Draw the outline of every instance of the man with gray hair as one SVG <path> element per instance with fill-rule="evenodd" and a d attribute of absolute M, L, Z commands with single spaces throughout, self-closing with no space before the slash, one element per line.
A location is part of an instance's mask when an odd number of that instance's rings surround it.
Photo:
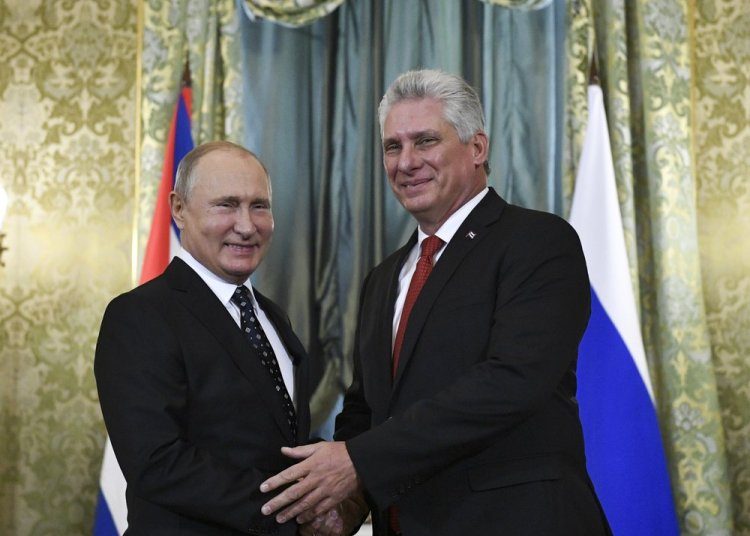
<path fill-rule="evenodd" d="M 394 195 L 419 225 L 408 242 L 369 273 L 362 287 L 354 359 L 354 376 L 336 423 L 336 441 L 288 449 L 283 453 L 302 461 L 263 483 L 262 491 L 290 486 L 262 507 L 280 522 L 293 518 L 311 522 L 320 534 L 347 533 L 365 512 L 348 498 L 363 496 L 372 511 L 376 536 L 534 535 L 595 536 L 611 533 L 586 471 L 582 433 L 575 399 L 577 350 L 589 317 L 590 293 L 584 258 L 576 232 L 557 216 L 509 205 L 488 184 L 488 143 L 481 106 L 475 91 L 460 78 L 439 71 L 425 70 L 404 73 L 389 87 L 379 107 L 384 167 Z M 342 501 L 345 508 L 330 510 Z"/>
<path fill-rule="evenodd" d="M 181 233 L 181 250 L 160 277 L 114 299 L 106 309 L 98 340 L 94 365 L 101 407 L 114 450 L 127 482 L 128 534 L 166 536 L 260 534 L 297 535 L 299 528 L 294 520 L 281 525 L 259 512 L 264 499 L 258 488 L 262 481 L 290 464 L 279 452 L 283 445 L 305 443 L 310 432 L 308 359 L 284 312 L 254 288 L 249 279 L 268 251 L 274 228 L 269 174 L 256 155 L 233 143 L 221 141 L 200 145 L 183 158 L 178 168 L 175 189 L 170 196 L 172 216 Z"/>

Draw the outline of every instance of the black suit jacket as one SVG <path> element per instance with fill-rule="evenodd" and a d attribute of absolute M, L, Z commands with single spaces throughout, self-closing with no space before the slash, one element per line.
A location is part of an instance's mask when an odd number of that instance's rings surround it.
<path fill-rule="evenodd" d="M 394 382 L 390 381 L 392 322 L 400 269 L 417 236 L 368 274 L 362 290 L 355 349 L 354 377 L 337 422 L 337 439 L 344 439 L 373 509 L 376 535 L 385 534 L 384 512 L 389 505 L 398 504 L 400 524 L 405 536 L 478 535 L 596 535 L 610 532 L 585 469 L 583 441 L 575 398 L 577 349 L 590 313 L 590 291 L 584 258 L 577 235 L 565 221 L 555 216 L 506 204 L 492 189 L 470 214 L 444 250 L 411 311 Z"/>
<path fill-rule="evenodd" d="M 112 300 L 105 312 L 96 349 L 95 372 L 102 411 L 117 459 L 127 480 L 128 535 L 164 535 L 297 534 L 295 522 L 278 525 L 273 518 L 261 515 L 260 507 L 268 498 L 259 493 L 259 483 L 291 464 L 280 453 L 280 447 L 294 443 L 270 377 L 229 313 L 199 276 L 180 259 L 174 259 L 162 276 Z M 303 443 L 309 433 L 309 412 L 308 359 L 285 314 L 272 302 L 254 290 L 257 301 L 273 323 L 295 363 L 295 385 L 297 396 L 298 436 Z"/>

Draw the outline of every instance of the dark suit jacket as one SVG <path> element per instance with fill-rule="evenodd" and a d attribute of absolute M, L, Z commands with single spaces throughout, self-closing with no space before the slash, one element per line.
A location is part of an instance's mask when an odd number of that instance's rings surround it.
<path fill-rule="evenodd" d="M 336 439 L 344 439 L 373 510 L 376 535 L 385 534 L 384 513 L 387 506 L 397 503 L 404 536 L 543 535 L 593 536 L 610 532 L 585 469 L 583 441 L 575 398 L 577 349 L 590 313 L 590 291 L 584 258 L 577 235 L 565 221 L 555 216 L 506 204 L 492 189 L 467 218 L 441 255 L 412 310 L 403 343 L 396 378 L 390 381 L 392 322 L 399 273 L 416 236 L 367 275 L 362 291 L 355 348 L 354 376 L 337 423 Z"/>
<path fill-rule="evenodd" d="M 162 276 L 112 300 L 105 313 L 96 349 L 95 371 L 102 412 L 117 457 L 127 481 L 129 535 L 166 535 L 297 534 L 295 522 L 278 525 L 273 518 L 261 515 L 260 507 L 269 498 L 259 493 L 259 483 L 291 464 L 280 453 L 280 447 L 294 443 L 271 379 L 229 313 L 199 276 L 180 259 L 174 259 Z M 307 383 L 308 360 L 284 313 L 273 303 L 254 290 L 257 301 L 276 327 L 281 339 L 295 361 L 298 423 L 298 436 L 303 443 L 309 434 L 309 387 Z"/>

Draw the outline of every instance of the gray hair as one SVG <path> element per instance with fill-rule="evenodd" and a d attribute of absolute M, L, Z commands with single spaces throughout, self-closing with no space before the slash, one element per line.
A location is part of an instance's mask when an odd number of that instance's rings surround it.
<path fill-rule="evenodd" d="M 469 142 L 474 134 L 485 131 L 485 121 L 481 103 L 475 89 L 460 77 L 438 70 L 431 70 L 426 69 L 409 71 L 402 74 L 389 86 L 378 107 L 378 118 L 382 137 L 385 120 L 392 106 L 397 103 L 405 100 L 430 98 L 441 102 L 443 106 L 443 118 L 454 127 L 461 142 L 465 144 Z M 485 161 L 484 168 L 489 175 L 489 163 Z"/>
<path fill-rule="evenodd" d="M 256 154 L 249 150 L 237 144 L 228 141 L 221 140 L 204 143 L 196 147 L 186 154 L 180 162 L 177 169 L 175 181 L 174 190 L 184 201 L 187 201 L 197 180 L 195 169 L 201 158 L 212 152 L 223 150 L 224 151 L 234 151 L 242 153 L 255 159 L 260 165 L 264 171 L 268 180 L 270 193 L 270 176 L 266 167 Z"/>

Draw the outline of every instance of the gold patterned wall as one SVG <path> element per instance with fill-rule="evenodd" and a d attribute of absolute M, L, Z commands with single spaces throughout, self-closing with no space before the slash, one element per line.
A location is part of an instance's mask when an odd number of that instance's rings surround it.
<path fill-rule="evenodd" d="M 114 295 L 129 288 L 134 201 L 134 137 L 136 62 L 136 0 L 0 0 L 0 182 L 10 197 L 9 213 L 2 230 L 7 234 L 0 272 L 0 535 L 90 535 L 104 435 L 92 373 L 93 349 L 103 308 Z M 701 262 L 706 309 L 729 458 L 736 534 L 750 534 L 750 175 L 750 3 L 746 0 L 691 0 L 692 12 L 694 133 Z"/>
<path fill-rule="evenodd" d="M 93 351 L 103 308 L 114 295 L 129 288 L 133 198 L 136 47 L 136 0 L 81 0 L 66 2 L 51 0 L 0 0 L 0 182 L 9 196 L 9 211 L 2 231 L 7 233 L 0 276 L 0 535 L 90 535 L 104 435 L 92 372 Z"/>
<path fill-rule="evenodd" d="M 695 122 L 698 189 L 699 229 L 705 301 L 728 453 L 736 534 L 750 534 L 750 3 L 746 0 L 701 0 L 696 2 L 695 25 Z"/>

